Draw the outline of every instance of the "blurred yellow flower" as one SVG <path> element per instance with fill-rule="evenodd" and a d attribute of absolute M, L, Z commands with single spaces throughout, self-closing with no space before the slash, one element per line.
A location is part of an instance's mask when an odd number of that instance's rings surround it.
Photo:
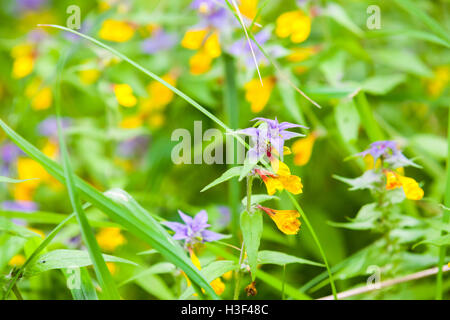
<path fill-rule="evenodd" d="M 142 117 L 139 115 L 134 115 L 132 116 L 128 116 L 123 119 L 120 124 L 120 127 L 126 129 L 134 129 L 142 126 L 143 120 L 142 122 Z"/>
<path fill-rule="evenodd" d="M 20 254 L 14 256 L 13 257 L 8 263 L 9 266 L 15 267 L 19 267 L 23 265 L 25 263 L 26 259 L 24 255 Z"/>
<path fill-rule="evenodd" d="M 225 285 L 222 281 L 220 277 L 212 281 L 210 284 L 217 295 L 221 295 L 224 291 L 225 289 Z M 201 269 L 201 265 L 200 261 L 195 253 L 194 253 L 193 249 L 189 249 L 190 256 L 191 260 L 195 267 L 197 267 L 200 271 Z M 192 285 L 189 279 L 184 272 L 182 274 L 184 275 L 187 281 L 188 286 Z M 195 297 L 198 294 L 194 294 Z M 204 292 L 203 288 L 202 291 Z"/>
<path fill-rule="evenodd" d="M 127 84 L 115 84 L 113 87 L 116 98 L 119 104 L 125 107 L 131 107 L 135 106 L 137 102 L 137 98 L 133 95 L 133 91 L 131 87 Z"/>
<path fill-rule="evenodd" d="M 275 77 L 266 77 L 262 78 L 263 84 L 261 84 L 260 79 L 253 79 L 247 83 L 246 83 L 244 87 L 245 91 L 245 99 L 250 103 L 251 107 L 251 111 L 255 113 L 262 111 L 267 103 L 270 97 L 272 91 L 275 84 Z"/>
<path fill-rule="evenodd" d="M 188 30 L 185 34 L 181 42 L 182 47 L 192 50 L 197 50 L 201 47 L 206 36 L 209 30 L 205 29 L 195 29 L 193 30 Z"/>
<path fill-rule="evenodd" d="M 291 53 L 286 57 L 287 60 L 291 62 L 301 62 L 307 59 L 312 55 L 318 51 L 315 47 L 304 47 L 302 48 L 296 48 L 292 49 Z"/>
<path fill-rule="evenodd" d="M 225 285 L 221 279 L 220 277 L 212 281 L 210 284 L 215 292 L 216 294 L 220 296 L 225 290 Z"/>
<path fill-rule="evenodd" d="M 304 138 L 301 138 L 294 142 L 291 149 L 292 149 L 292 153 L 294 154 L 294 164 L 299 166 L 303 166 L 309 162 L 314 144 L 317 138 L 317 133 L 313 132 L 313 133 Z"/>
<path fill-rule="evenodd" d="M 100 38 L 110 41 L 119 42 L 123 42 L 127 41 L 133 37 L 135 29 L 131 24 L 127 22 L 110 19 L 106 19 L 103 23 L 99 32 Z"/>
<path fill-rule="evenodd" d="M 428 81 L 427 84 L 427 90 L 430 96 L 435 97 L 439 97 L 443 92 L 447 86 L 449 82 L 450 78 L 450 66 L 439 66 L 434 70 L 434 74 L 433 78 Z"/>
<path fill-rule="evenodd" d="M 11 51 L 11 55 L 14 59 L 12 73 L 13 78 L 18 79 L 22 78 L 28 75 L 33 71 L 35 59 L 34 56 L 35 56 L 33 44 L 25 43 L 14 46 Z"/>
<path fill-rule="evenodd" d="M 101 228 L 100 230 L 96 235 L 96 239 L 101 249 L 106 250 L 104 251 L 112 252 L 118 247 L 124 244 L 126 241 L 125 237 L 121 234 L 121 230 L 118 228 L 113 227 L 109 227 L 107 228 Z"/>
<path fill-rule="evenodd" d="M 159 128 L 163 125 L 165 121 L 165 117 L 164 115 L 160 113 L 158 113 L 151 115 L 149 118 L 149 125 L 154 128 Z"/>
<path fill-rule="evenodd" d="M 115 275 L 117 272 L 117 268 L 118 270 L 117 264 L 113 262 L 106 262 L 106 265 L 108 269 L 111 274 L 111 275 Z"/>
<path fill-rule="evenodd" d="M 373 162 L 375 162 L 373 157 L 371 154 L 367 154 L 363 159 L 367 170 L 377 169 L 381 167 L 381 158 L 377 159 L 376 163 Z"/>
<path fill-rule="evenodd" d="M 79 74 L 81 82 L 84 84 L 89 85 L 93 83 L 98 79 L 100 75 L 100 71 L 96 69 L 87 69 L 85 70 L 81 70 Z"/>
<path fill-rule="evenodd" d="M 174 95 L 173 91 L 162 84 L 158 81 L 153 81 L 147 86 L 147 90 L 149 94 L 151 107 L 158 110 L 163 108 L 173 100 Z M 161 78 L 174 87 L 176 84 L 176 78 L 172 73 L 168 73 Z"/>
<path fill-rule="evenodd" d="M 248 19 L 253 20 L 255 17 L 257 13 L 258 9 L 258 4 L 259 0 L 241 0 L 238 7 L 241 14 L 248 18 Z"/>
<path fill-rule="evenodd" d="M 191 57 L 189 61 L 190 67 L 190 72 L 195 75 L 203 74 L 204 73 L 210 70 L 211 66 L 212 58 L 207 54 L 202 51 L 198 51 L 195 55 Z"/>
<path fill-rule="evenodd" d="M 297 10 L 284 13 L 279 16 L 276 21 L 276 27 L 275 32 L 277 36 L 281 38 L 285 38 L 290 37 L 291 41 L 295 43 L 300 43 L 306 40 L 310 34 L 311 28 L 311 20 L 309 16 L 305 15 L 302 10 Z"/>
<path fill-rule="evenodd" d="M 185 48 L 193 50 L 198 50 L 198 52 L 190 58 L 189 65 L 190 63 L 190 70 L 192 74 L 197 75 L 207 72 L 210 69 L 212 60 L 220 56 L 221 55 L 221 51 L 219 39 L 219 33 L 216 31 L 214 31 L 208 35 L 208 29 L 197 29 L 193 30 L 188 30 L 185 34 L 180 44 Z"/>
<path fill-rule="evenodd" d="M 32 231 L 37 234 L 42 238 L 44 239 L 46 236 L 44 232 L 42 230 L 30 227 L 27 227 L 27 230 L 28 228 L 31 232 Z"/>
<path fill-rule="evenodd" d="M 34 110 L 43 110 L 47 109 L 51 106 L 53 98 L 52 92 L 50 86 L 43 86 L 41 78 L 36 77 L 28 84 L 25 90 L 25 95 L 31 99 L 31 105 Z"/>
<path fill-rule="evenodd" d="M 206 40 L 204 44 L 203 49 L 204 53 L 208 55 L 212 58 L 216 58 L 220 56 L 221 55 L 221 51 L 218 32 L 213 32 Z"/>

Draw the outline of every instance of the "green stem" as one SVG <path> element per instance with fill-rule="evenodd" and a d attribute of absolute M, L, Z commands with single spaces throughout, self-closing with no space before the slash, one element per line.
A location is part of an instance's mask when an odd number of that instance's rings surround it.
<path fill-rule="evenodd" d="M 446 250 L 448 248 L 444 245 L 439 248 L 439 255 L 438 270 L 436 282 L 436 300 L 442 300 L 443 296 L 443 272 L 442 270 L 444 263 L 446 255 Z M 446 174 L 446 186 L 444 203 L 446 208 L 450 207 L 450 109 L 448 115 L 448 150 Z M 443 216 L 443 224 L 445 225 L 449 223 L 450 219 L 450 213 L 448 209 L 444 209 Z M 441 231 L 441 236 L 445 235 L 445 231 Z"/>
<path fill-rule="evenodd" d="M 331 287 L 332 293 L 334 297 L 335 300 L 337 300 L 337 293 L 334 281 L 328 261 L 319 240 L 315 232 L 306 215 L 300 206 L 297 201 L 291 193 L 287 192 L 288 196 L 290 197 L 291 201 L 299 212 L 303 218 L 303 219 L 309 230 L 318 248 L 323 260 L 327 270 Z"/>
<path fill-rule="evenodd" d="M 224 98 L 224 104 L 226 109 L 228 124 L 231 129 L 237 129 L 239 125 L 239 103 L 237 93 L 234 58 L 227 54 L 224 54 L 223 57 L 225 73 Z M 239 200 L 240 186 L 237 178 L 233 178 L 228 182 L 229 192 L 229 204 L 231 212 L 231 219 L 232 233 L 237 243 L 239 240 Z M 237 154 L 237 142 L 233 136 L 227 136 L 227 138 L 232 139 L 232 150 L 227 150 L 227 152 L 232 152 L 233 156 L 233 162 L 239 157 Z M 235 166 L 232 163 L 229 167 Z"/>
<path fill-rule="evenodd" d="M 24 300 L 16 284 L 15 284 L 12 289 L 13 292 L 18 300 Z"/>
<path fill-rule="evenodd" d="M 357 104 L 357 109 L 361 119 L 363 125 L 370 140 L 373 141 L 381 140 L 385 137 L 382 132 L 375 119 L 371 109 L 364 92 L 360 91 L 356 96 Z"/>
<path fill-rule="evenodd" d="M 285 291 L 286 275 L 286 264 L 284 264 L 283 267 L 283 278 L 282 283 L 281 296 L 281 300 L 285 300 Z"/>

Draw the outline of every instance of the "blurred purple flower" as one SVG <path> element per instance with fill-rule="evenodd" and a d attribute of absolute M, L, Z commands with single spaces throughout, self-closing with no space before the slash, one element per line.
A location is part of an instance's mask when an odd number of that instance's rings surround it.
<path fill-rule="evenodd" d="M 22 155 L 23 153 L 20 148 L 18 148 L 15 144 L 11 143 L 7 143 L 0 147 L 0 158 L 5 165 L 9 165 L 15 161 L 19 155 Z"/>
<path fill-rule="evenodd" d="M 26 212 L 34 212 L 38 210 L 38 206 L 35 202 L 29 201 L 25 201 L 21 200 L 19 201 L 4 201 L 2 202 L 2 206 L 3 210 L 13 211 Z"/>
<path fill-rule="evenodd" d="M 220 213 L 220 217 L 217 222 L 220 226 L 225 227 L 230 223 L 231 219 L 231 212 L 229 207 L 221 205 L 222 206 L 218 206 L 218 212 Z"/>
<path fill-rule="evenodd" d="M 39 9 L 47 3 L 47 0 L 16 0 L 19 10 L 23 11 L 30 10 L 37 10 Z"/>
<path fill-rule="evenodd" d="M 238 25 L 237 21 L 233 18 L 229 11 L 227 10 L 225 1 L 221 0 L 195 0 L 191 3 L 191 7 L 200 13 L 202 20 L 199 27 L 203 28 L 206 27 L 214 27 L 220 30 L 225 30 L 230 27 L 233 27 Z"/>
<path fill-rule="evenodd" d="M 78 236 L 71 237 L 71 238 L 67 240 L 67 244 L 72 247 L 76 247 L 76 248 L 80 247 L 81 243 L 82 243 L 81 240 L 81 235 L 76 235 Z"/>
<path fill-rule="evenodd" d="M 176 44 L 178 40 L 176 34 L 166 33 L 163 29 L 158 29 L 153 33 L 152 37 L 149 38 L 143 41 L 142 45 L 142 49 L 145 53 L 152 54 L 170 49 Z"/>
<path fill-rule="evenodd" d="M 38 129 L 38 130 L 41 135 L 44 136 L 51 138 L 57 138 L 58 134 L 57 123 L 57 118 L 53 116 L 51 116 L 40 122 Z M 63 130 L 66 129 L 72 125 L 72 119 L 67 117 L 61 119 L 61 122 Z"/>
<path fill-rule="evenodd" d="M 205 229 L 211 226 L 207 223 L 208 219 L 208 215 L 206 211 L 202 210 L 193 218 L 183 213 L 182 211 L 178 210 L 179 215 L 185 224 L 180 223 L 176 222 L 161 222 L 165 225 L 176 232 L 173 237 L 176 240 L 185 240 L 185 246 L 191 246 L 197 243 L 200 243 L 216 241 L 222 239 L 227 236 L 211 231 Z"/>
<path fill-rule="evenodd" d="M 74 31 L 85 34 L 89 32 L 93 25 L 93 22 L 90 20 L 86 20 L 82 22 L 80 28 L 77 30 Z M 72 41 L 77 41 L 81 39 L 81 37 L 73 33 L 69 32 L 64 32 L 64 37 L 69 40 Z"/>
<path fill-rule="evenodd" d="M 375 164 L 377 160 L 381 157 L 383 157 L 383 160 L 394 168 L 397 168 L 405 166 L 412 166 L 419 167 L 417 164 L 407 158 L 403 154 L 398 148 L 396 141 L 385 140 L 377 141 L 371 144 L 369 148 L 357 154 L 358 155 L 364 157 L 367 155 L 371 155 Z"/>
<path fill-rule="evenodd" d="M 147 150 L 149 142 L 149 138 L 146 136 L 140 135 L 142 136 L 137 136 L 127 140 L 120 143 L 118 147 L 118 154 L 123 157 L 131 157 L 139 154 L 143 154 Z"/>

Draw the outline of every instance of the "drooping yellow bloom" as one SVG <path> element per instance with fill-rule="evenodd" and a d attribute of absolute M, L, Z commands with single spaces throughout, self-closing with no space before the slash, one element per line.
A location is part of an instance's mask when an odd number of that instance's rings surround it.
<path fill-rule="evenodd" d="M 407 199 L 414 200 L 419 200 L 423 198 L 424 194 L 423 190 L 416 181 L 412 178 L 403 176 L 396 172 L 387 170 L 385 171 L 386 179 L 386 189 L 389 190 L 402 187 L 404 192 Z"/>
<path fill-rule="evenodd" d="M 317 139 L 317 135 L 314 131 L 313 133 L 304 138 L 301 138 L 294 142 L 292 146 L 292 152 L 294 155 L 294 164 L 300 166 L 302 166 L 308 163 L 311 156 L 313 147 L 316 139 Z"/>
<path fill-rule="evenodd" d="M 293 210 L 277 210 L 265 207 L 259 205 L 258 208 L 264 211 L 270 216 L 277 226 L 279 230 L 286 234 L 290 235 L 297 234 L 300 228 L 301 223 L 299 219 L 300 215 L 299 211 Z"/>
<path fill-rule="evenodd" d="M 259 0 L 241 0 L 239 6 L 238 5 L 240 13 L 242 14 L 249 19 L 252 20 L 254 19 L 256 15 L 258 10 L 257 9 Z"/>
<path fill-rule="evenodd" d="M 219 35 L 217 31 L 215 31 L 207 38 L 202 49 L 204 53 L 208 55 L 212 58 L 216 58 L 220 56 L 221 55 L 221 51 L 219 39 Z"/>
<path fill-rule="evenodd" d="M 123 245 L 126 241 L 125 237 L 121 234 L 121 232 L 119 228 L 111 227 L 107 228 L 102 228 L 96 235 L 96 239 L 100 247 L 104 250 L 110 252 L 114 251 L 118 246 Z"/>
<path fill-rule="evenodd" d="M 106 19 L 103 23 L 99 33 L 100 38 L 110 41 L 119 42 L 123 42 L 127 41 L 133 37 L 135 29 L 130 23 L 111 19 Z"/>
<path fill-rule="evenodd" d="M 271 162 L 273 170 L 277 173 L 273 174 L 268 171 L 257 169 L 255 170 L 260 176 L 265 184 L 267 191 L 269 195 L 273 195 L 277 190 L 281 191 L 285 189 L 290 192 L 294 194 L 298 194 L 302 193 L 303 184 L 302 186 L 300 177 L 291 174 L 288 166 L 279 160 L 275 160 Z"/>
<path fill-rule="evenodd" d="M 188 49 L 194 50 L 198 50 L 198 52 L 190 58 L 189 65 L 190 63 L 190 70 L 192 74 L 197 75 L 207 72 L 211 67 L 211 63 L 213 59 L 218 57 L 221 55 L 221 51 L 219 39 L 219 33 L 216 31 L 214 31 L 208 35 L 208 29 L 197 29 L 193 30 L 190 30 L 186 32 L 182 40 L 181 45 Z"/>
<path fill-rule="evenodd" d="M 311 21 L 310 17 L 305 14 L 302 10 L 297 10 L 284 13 L 277 18 L 276 23 L 276 27 L 275 32 L 277 36 L 281 38 L 285 38 L 290 37 L 291 41 L 295 43 L 300 43 L 306 40 L 310 34 L 311 28 Z"/>
<path fill-rule="evenodd" d="M 84 69 L 86 70 L 81 70 L 79 74 L 81 82 L 84 84 L 89 85 L 94 83 L 95 82 L 96 82 L 100 75 L 100 71 L 96 69 Z"/>
<path fill-rule="evenodd" d="M 9 266 L 15 267 L 19 267 L 23 265 L 25 263 L 26 259 L 24 255 L 20 254 L 14 256 L 13 257 L 8 263 Z"/>
<path fill-rule="evenodd" d="M 133 91 L 131 87 L 127 84 L 115 84 L 113 87 L 116 98 L 119 104 L 125 107 L 131 107 L 135 106 L 137 102 L 137 98 L 133 95 Z"/>
<path fill-rule="evenodd" d="M 251 105 L 251 111 L 255 113 L 262 111 L 267 103 L 271 95 L 275 82 L 275 78 L 271 77 L 262 78 L 263 85 L 261 85 L 260 79 L 253 79 L 247 83 L 246 83 L 244 87 L 246 92 L 245 94 L 245 98 Z"/>
<path fill-rule="evenodd" d="M 209 283 L 217 295 L 221 295 L 224 291 L 225 289 L 225 285 L 222 281 L 220 277 L 218 278 Z M 197 269 L 201 270 L 201 265 L 200 261 L 192 248 L 190 248 L 189 251 L 191 260 L 194 265 Z M 184 275 L 187 281 L 188 286 L 192 285 L 189 279 L 184 272 L 182 274 Z M 194 294 L 195 297 L 198 294 Z M 203 288 L 202 291 L 204 292 Z"/>

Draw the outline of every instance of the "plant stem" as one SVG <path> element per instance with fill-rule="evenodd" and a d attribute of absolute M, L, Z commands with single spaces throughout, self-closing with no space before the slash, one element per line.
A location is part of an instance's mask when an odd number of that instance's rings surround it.
<path fill-rule="evenodd" d="M 235 275 L 236 278 L 235 287 L 233 300 L 237 300 L 239 299 L 240 289 L 240 279 L 241 277 L 240 268 L 242 264 L 245 250 L 244 243 L 243 241 L 242 243 L 239 261 L 239 265 Z M 252 190 L 253 176 L 247 176 L 247 193 L 246 191 L 247 198 L 246 211 L 250 213 L 251 211 L 251 198 Z"/>
<path fill-rule="evenodd" d="M 297 201 L 291 193 L 287 192 L 288 196 L 290 197 L 291 201 L 299 212 L 303 218 L 303 219 L 309 230 L 318 248 L 323 260 L 327 270 L 331 287 L 332 293 L 335 300 L 337 300 L 337 293 L 334 281 L 328 261 L 319 240 L 315 232 L 306 215 L 300 206 Z"/>
<path fill-rule="evenodd" d="M 364 92 L 360 91 L 356 96 L 357 104 L 356 102 L 357 109 L 361 119 L 363 125 L 370 140 L 372 141 L 382 140 L 384 137 L 383 133 L 377 123 L 375 119 L 371 109 Z"/>
<path fill-rule="evenodd" d="M 445 197 L 444 201 L 445 207 L 443 213 L 443 224 L 445 225 L 449 223 L 450 219 L 450 212 L 447 208 L 450 207 L 450 110 L 448 113 L 448 136 L 447 140 L 448 146 L 448 150 L 446 170 L 447 171 L 446 176 L 446 184 Z M 442 269 L 446 255 L 447 247 L 444 245 L 439 248 L 439 255 L 438 270 L 436 282 L 436 300 L 442 300 L 443 296 L 443 273 Z M 445 235 L 445 230 L 441 231 L 441 236 Z"/>
<path fill-rule="evenodd" d="M 18 300 L 24 300 L 16 284 L 14 284 L 12 288 L 12 290 Z"/>
<path fill-rule="evenodd" d="M 281 300 L 285 300 L 285 291 L 286 275 L 286 264 L 284 264 L 283 267 L 283 278 L 282 283 L 281 296 Z"/>
<path fill-rule="evenodd" d="M 239 104 L 237 94 L 234 59 L 229 54 L 224 54 L 223 56 L 225 76 L 225 83 L 223 97 L 224 95 L 224 104 L 226 109 L 228 124 L 231 129 L 237 129 L 239 125 Z M 239 199 L 240 187 L 237 178 L 233 178 L 228 182 L 229 192 L 229 204 L 231 212 L 232 233 L 237 243 L 239 240 Z M 233 136 L 227 136 L 227 138 L 232 139 L 232 150 L 225 150 L 228 152 L 232 152 L 233 158 L 233 163 L 239 156 L 237 153 L 237 143 Z M 229 167 L 235 166 L 232 163 Z"/>

